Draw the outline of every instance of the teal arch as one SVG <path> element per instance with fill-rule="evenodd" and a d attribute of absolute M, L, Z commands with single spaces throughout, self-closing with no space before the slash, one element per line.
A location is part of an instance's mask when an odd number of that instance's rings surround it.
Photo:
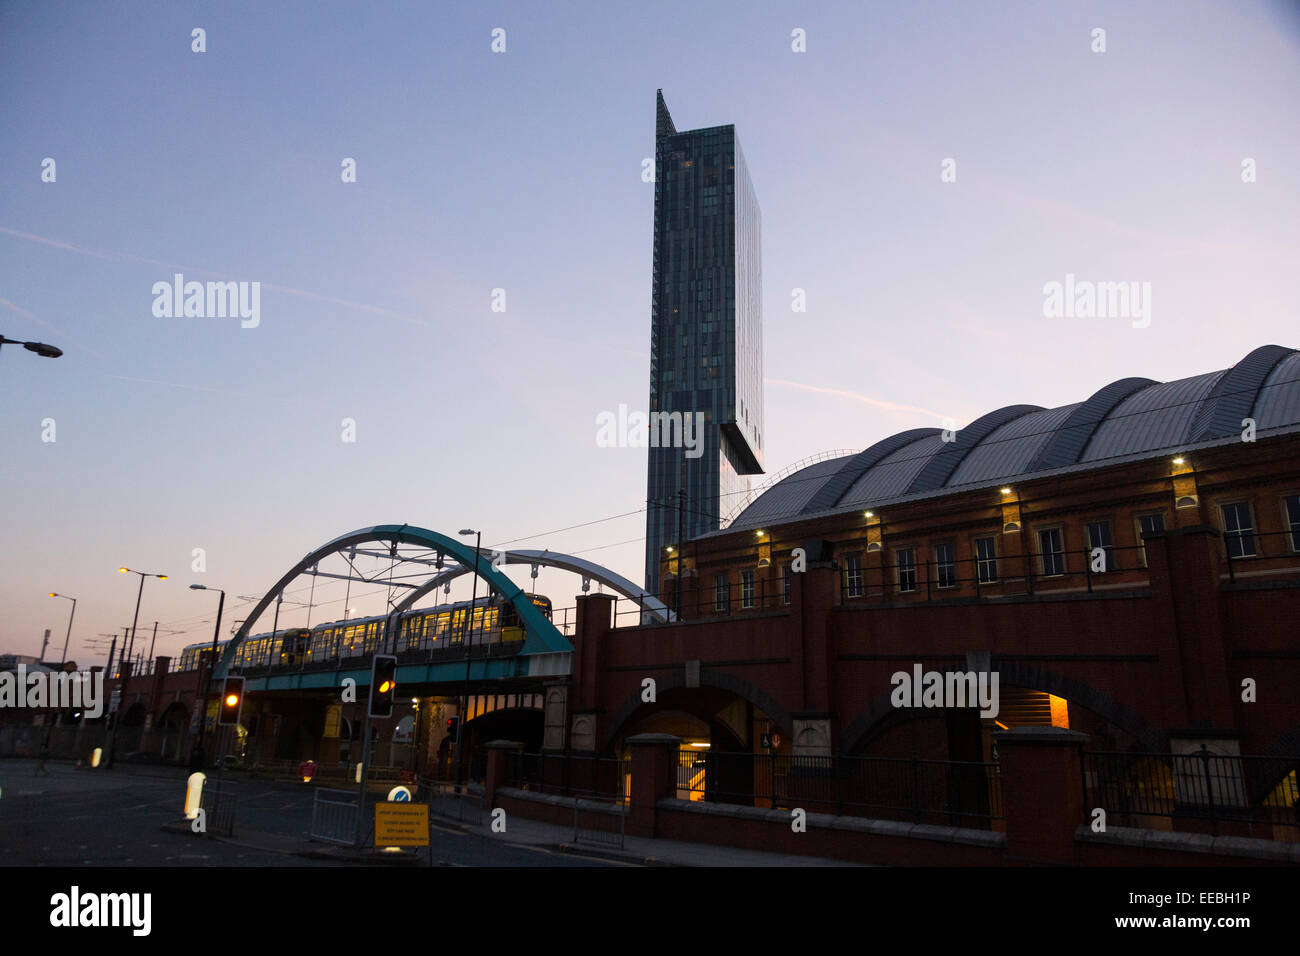
<path fill-rule="evenodd" d="M 375 526 L 354 531 L 338 537 L 309 553 L 280 578 L 251 611 L 239 631 L 226 645 L 213 677 L 224 677 L 238 648 L 248 636 L 253 624 L 281 591 L 304 571 L 314 566 L 323 558 L 356 545 L 376 541 L 397 544 L 415 544 L 441 551 L 472 570 L 475 564 L 475 550 L 456 539 L 431 530 L 403 524 Z M 573 645 L 540 611 L 517 585 L 478 554 L 478 574 L 485 582 L 513 605 L 525 630 L 525 639 L 521 654 L 571 653 Z M 400 610 L 390 613 L 388 628 L 392 628 Z"/>

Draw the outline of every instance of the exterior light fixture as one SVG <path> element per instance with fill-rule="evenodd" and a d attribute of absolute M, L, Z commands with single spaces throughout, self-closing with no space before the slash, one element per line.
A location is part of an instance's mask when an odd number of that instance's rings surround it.
<path fill-rule="evenodd" d="M 999 492 L 1004 496 L 1012 494 L 1012 489 L 1009 487 L 1002 487 Z"/>
<path fill-rule="evenodd" d="M 1185 464 L 1186 459 L 1180 456 L 1173 459 L 1173 464 L 1179 466 Z"/>

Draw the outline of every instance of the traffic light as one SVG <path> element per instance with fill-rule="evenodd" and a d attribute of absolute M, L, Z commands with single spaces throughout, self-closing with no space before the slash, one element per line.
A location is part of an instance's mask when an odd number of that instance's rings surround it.
<path fill-rule="evenodd" d="M 244 686 L 244 677 L 226 677 L 219 705 L 218 724 L 223 725 L 238 725 L 241 712 Z"/>
<path fill-rule="evenodd" d="M 392 714 L 396 685 L 395 677 L 397 664 L 397 657 L 386 655 L 377 655 L 373 658 L 370 689 L 369 712 L 370 717 L 387 718 Z"/>
<path fill-rule="evenodd" d="M 460 720 L 460 716 L 452 716 L 447 719 L 446 726 L 447 736 L 453 743 L 458 742 Z"/>

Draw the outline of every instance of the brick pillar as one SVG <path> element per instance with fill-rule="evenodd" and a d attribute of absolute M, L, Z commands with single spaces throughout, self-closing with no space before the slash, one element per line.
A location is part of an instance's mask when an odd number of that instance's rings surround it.
<path fill-rule="evenodd" d="M 577 597 L 577 628 L 572 640 L 574 647 L 570 708 L 584 710 L 598 706 L 600 677 L 603 672 L 607 649 L 607 639 L 613 625 L 614 596 L 605 594 L 590 594 Z"/>
<path fill-rule="evenodd" d="M 1220 575 L 1225 567 L 1222 538 L 1216 529 L 1201 524 L 1144 537 L 1152 591 L 1166 625 L 1155 637 L 1161 660 L 1161 669 L 1168 682 L 1163 723 L 1165 727 L 1233 728 L 1234 724 L 1234 689 L 1230 682 L 1228 641 L 1223 625 Z"/>
<path fill-rule="evenodd" d="M 613 627 L 613 615 L 616 597 L 605 594 L 590 594 L 577 597 L 577 628 L 572 640 L 574 646 L 572 676 L 567 695 L 568 728 L 571 736 L 576 724 L 582 724 L 578 728 L 585 750 L 587 741 L 600 741 L 602 713 L 600 691 L 608 649 L 609 634 Z"/>
<path fill-rule="evenodd" d="M 830 617 L 835 604 L 840 577 L 832 562 L 810 562 L 807 571 L 793 576 L 798 579 L 794 587 L 792 615 L 799 623 L 799 630 L 789 632 L 792 661 L 802 674 L 802 705 L 798 710 L 820 712 L 831 711 L 831 668 L 833 653 L 830 630 Z"/>
<path fill-rule="evenodd" d="M 508 785 L 511 768 L 510 755 L 522 752 L 523 743 L 505 740 L 496 740 L 487 743 L 484 748 L 487 752 L 487 762 L 484 801 L 484 806 L 490 809 L 495 806 L 495 795 L 498 788 Z"/>
<path fill-rule="evenodd" d="M 1081 755 L 1088 734 L 1052 727 L 1022 727 L 993 734 L 999 751 L 1003 809 L 1006 827 L 1008 862 L 1069 865 L 1078 862 L 1074 833 L 1084 819 Z"/>
<path fill-rule="evenodd" d="M 677 767 L 679 763 L 680 738 L 669 734 L 640 734 L 627 738 L 626 743 L 631 751 L 631 780 L 629 829 L 637 835 L 651 837 L 656 836 L 656 805 L 659 800 L 675 795 Z"/>

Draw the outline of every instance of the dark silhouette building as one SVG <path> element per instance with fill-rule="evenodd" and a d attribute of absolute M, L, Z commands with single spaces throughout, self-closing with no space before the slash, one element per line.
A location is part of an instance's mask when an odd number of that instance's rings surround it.
<path fill-rule="evenodd" d="M 731 125 L 678 132 L 659 90 L 657 100 L 650 396 L 650 439 L 647 492 L 646 587 L 654 593 L 660 590 L 660 561 L 669 546 L 719 528 L 722 517 L 743 500 L 749 486 L 745 476 L 762 473 L 762 377 L 761 228 L 759 208 L 735 131 Z"/>

